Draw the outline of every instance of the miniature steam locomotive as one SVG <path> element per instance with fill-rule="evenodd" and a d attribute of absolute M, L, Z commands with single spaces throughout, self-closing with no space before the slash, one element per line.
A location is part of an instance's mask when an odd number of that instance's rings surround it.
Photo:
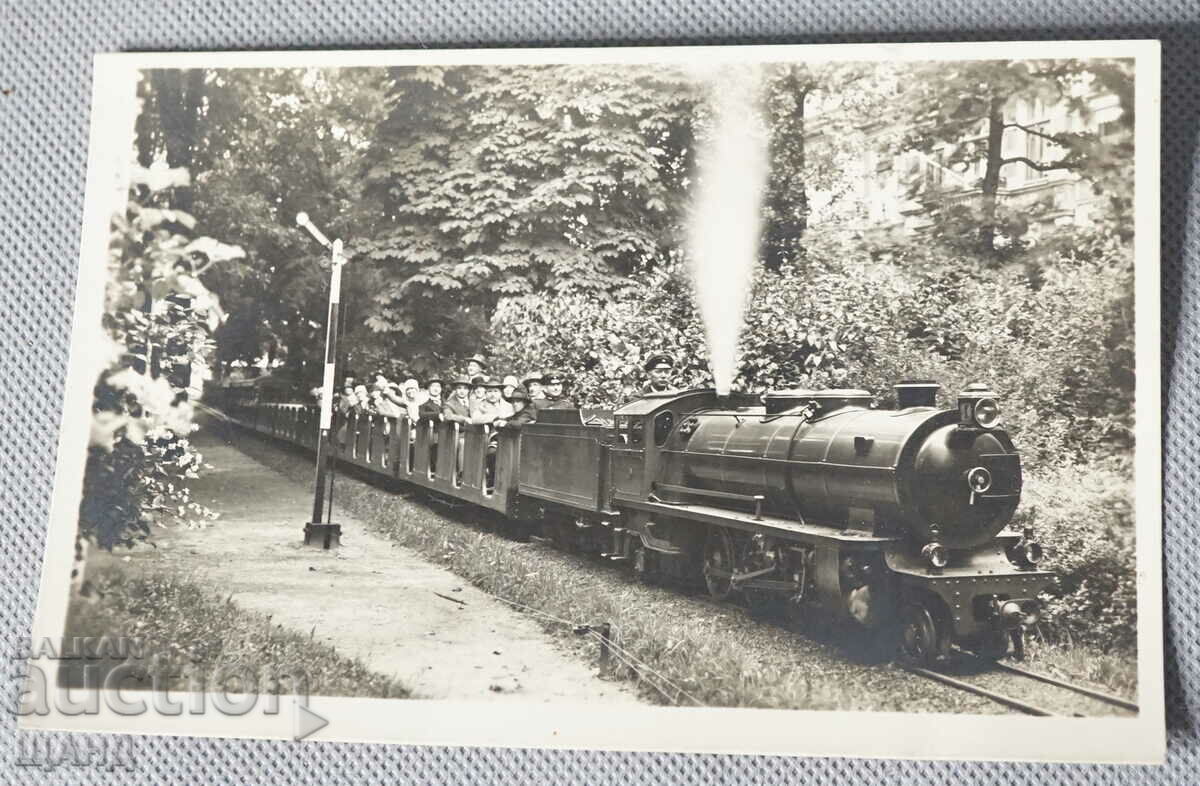
<path fill-rule="evenodd" d="M 567 547 L 629 564 L 641 576 L 702 582 L 717 600 L 738 595 L 755 605 L 772 605 L 793 618 L 839 618 L 894 637 L 903 659 L 924 665 L 944 657 L 953 643 L 993 658 L 1023 647 L 1023 631 L 1038 619 L 1037 595 L 1054 577 L 1037 567 L 1043 552 L 1031 533 L 1006 530 L 1020 499 L 1022 476 L 1019 455 L 1002 427 L 997 397 L 982 384 L 971 384 L 957 396 L 957 410 L 936 408 L 937 383 L 909 382 L 896 385 L 897 410 L 873 409 L 873 395 L 863 390 L 787 390 L 754 396 L 694 390 L 650 394 L 614 410 L 544 410 L 520 431 L 373 416 L 350 418 L 340 459 L 370 471 L 489 508 Z M 316 447 L 317 411 L 309 406 L 225 402 L 226 413 L 246 427 L 310 448 Z"/>

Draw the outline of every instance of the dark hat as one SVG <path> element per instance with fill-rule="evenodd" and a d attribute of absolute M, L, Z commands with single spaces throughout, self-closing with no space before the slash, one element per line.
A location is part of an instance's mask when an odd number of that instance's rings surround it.
<path fill-rule="evenodd" d="M 504 385 L 502 381 L 494 377 L 484 377 L 483 387 L 490 388 L 502 389 Z"/>
<path fill-rule="evenodd" d="M 644 365 L 644 370 L 649 371 L 656 368 L 661 368 L 672 369 L 674 364 L 670 355 L 663 353 L 655 353 L 648 357 Z"/>
<path fill-rule="evenodd" d="M 442 375 L 435 373 L 429 377 L 423 382 L 426 387 L 431 384 L 435 382 L 444 385 L 446 381 Z"/>
<path fill-rule="evenodd" d="M 466 359 L 469 361 L 467 362 L 474 361 L 479 364 L 485 370 L 489 367 L 486 360 L 481 354 L 477 353 Z"/>
<path fill-rule="evenodd" d="M 541 380 L 543 385 L 563 384 L 565 382 L 565 378 L 561 375 L 556 373 L 547 373 Z"/>
<path fill-rule="evenodd" d="M 507 398 L 508 402 L 520 401 L 529 402 L 530 400 L 528 393 L 524 387 L 516 387 Z"/>
<path fill-rule="evenodd" d="M 472 386 L 472 381 L 464 375 L 457 377 L 452 380 L 451 385 L 453 387 L 463 386 L 468 388 Z"/>
<path fill-rule="evenodd" d="M 481 375 L 477 375 L 477 376 L 470 378 L 469 382 L 470 386 L 485 386 L 488 381 L 487 377 Z"/>
<path fill-rule="evenodd" d="M 529 382 L 535 382 L 541 384 L 543 376 L 543 372 L 538 371 L 536 372 L 529 372 L 521 381 L 522 385 L 528 385 Z"/>

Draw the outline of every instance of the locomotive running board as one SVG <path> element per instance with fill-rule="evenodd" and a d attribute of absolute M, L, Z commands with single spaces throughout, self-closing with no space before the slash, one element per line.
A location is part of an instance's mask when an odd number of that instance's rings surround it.
<path fill-rule="evenodd" d="M 719 526 L 817 544 L 837 544 L 843 547 L 871 548 L 902 542 L 899 537 L 882 537 L 849 530 L 839 530 L 833 527 L 813 524 L 764 515 L 756 519 L 752 513 L 744 513 L 710 506 L 684 503 L 668 503 L 617 496 L 616 501 L 624 506 L 672 518 L 689 519 Z"/>

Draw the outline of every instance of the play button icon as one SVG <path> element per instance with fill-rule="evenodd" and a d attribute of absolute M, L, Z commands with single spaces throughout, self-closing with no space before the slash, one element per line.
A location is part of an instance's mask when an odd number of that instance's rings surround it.
<path fill-rule="evenodd" d="M 304 703 L 297 701 L 296 730 L 294 741 L 302 740 L 328 725 L 329 721 L 314 712 Z"/>

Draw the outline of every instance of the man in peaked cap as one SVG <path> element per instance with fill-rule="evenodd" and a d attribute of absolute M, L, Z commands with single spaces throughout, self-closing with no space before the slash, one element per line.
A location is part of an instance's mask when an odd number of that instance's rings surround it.
<path fill-rule="evenodd" d="M 655 353 L 650 356 L 643 366 L 649 377 L 649 381 L 643 387 L 642 394 L 660 393 L 669 391 L 675 388 L 672 382 L 671 377 L 674 367 L 673 361 L 670 355 L 663 353 Z"/>
<path fill-rule="evenodd" d="M 562 399 L 564 381 L 562 375 L 552 372 L 548 372 L 541 378 L 542 392 L 542 398 L 533 400 L 534 409 L 539 411 L 553 407 Z"/>

